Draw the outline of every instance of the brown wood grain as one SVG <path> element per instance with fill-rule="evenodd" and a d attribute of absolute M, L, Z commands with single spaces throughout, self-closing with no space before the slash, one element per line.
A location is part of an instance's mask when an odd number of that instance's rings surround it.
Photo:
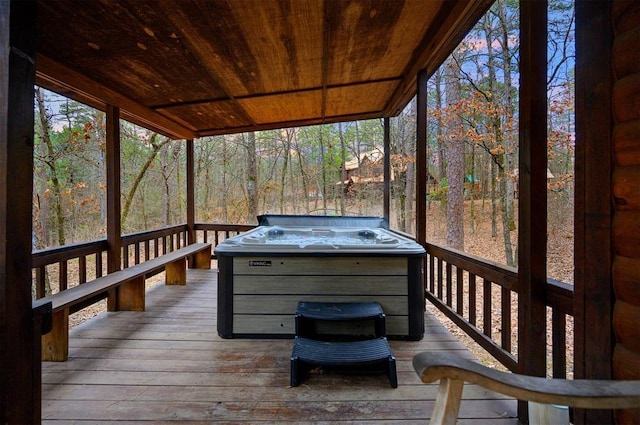
<path fill-rule="evenodd" d="M 613 134 L 613 139 L 615 160 L 617 165 L 621 166 L 640 165 L 640 117 L 637 117 L 636 119 L 616 124 Z"/>
<path fill-rule="evenodd" d="M 640 165 L 635 166 L 616 167 L 613 176 L 613 192 L 615 204 L 618 211 L 636 211 L 640 210 Z"/>
<path fill-rule="evenodd" d="M 638 119 L 638 112 L 640 109 L 640 73 L 635 73 L 619 79 L 614 83 L 612 97 L 613 112 L 615 118 L 618 123 Z"/>
<path fill-rule="evenodd" d="M 617 342 L 623 345 L 630 350 L 640 354 L 640 328 L 637 323 L 640 323 L 640 305 L 635 305 L 618 300 L 615 304 L 613 319 L 613 324 Z"/>
<path fill-rule="evenodd" d="M 613 242 L 616 254 L 627 257 L 634 258 L 640 258 L 640 211 L 634 210 L 632 211 L 617 211 L 613 219 L 612 228 L 614 240 Z"/>
<path fill-rule="evenodd" d="M 620 256 L 616 256 L 613 266 L 613 284 L 617 300 L 629 303 L 635 305 L 640 305 L 640 258 L 631 258 Z"/>
<path fill-rule="evenodd" d="M 613 365 L 614 375 L 616 379 L 627 380 L 640 380 L 640 354 L 629 349 L 622 344 L 616 344 L 613 357 Z"/>
<path fill-rule="evenodd" d="M 613 65 L 617 78 L 625 77 L 636 73 L 640 73 L 640 59 L 637 54 L 628 54 L 631 52 L 640 52 L 640 25 L 616 36 L 613 46 L 612 54 L 613 56 Z"/>
<path fill-rule="evenodd" d="M 146 312 L 122 311 L 103 314 L 70 331 L 70 349 L 68 362 L 43 363 L 43 405 L 45 421 L 68 423 L 146 421 L 156 423 L 182 421 L 226 423 L 249 422 L 310 424 L 327 421 L 356 421 L 369 424 L 407 424 L 424 423 L 430 417 L 437 391 L 437 385 L 424 385 L 412 369 L 411 360 L 420 351 L 441 351 L 468 358 L 473 356 L 432 316 L 424 316 L 427 332 L 422 341 L 389 341 L 397 360 L 399 387 L 391 390 L 385 374 L 359 374 L 330 371 L 310 375 L 301 386 L 291 389 L 289 371 L 292 339 L 221 339 L 216 332 L 216 270 L 189 269 L 188 284 L 183 286 L 154 285 L 146 294 Z M 461 416 L 471 424 L 515 424 L 515 401 L 473 385 L 466 385 Z"/>

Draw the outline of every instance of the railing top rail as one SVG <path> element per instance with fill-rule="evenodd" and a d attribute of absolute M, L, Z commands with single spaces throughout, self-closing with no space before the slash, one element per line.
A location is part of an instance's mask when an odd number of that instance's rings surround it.
<path fill-rule="evenodd" d="M 224 231 L 247 231 L 257 227 L 257 225 L 249 224 L 225 224 L 203 223 L 196 223 L 194 226 L 196 230 Z"/>
<path fill-rule="evenodd" d="M 517 291 L 518 273 L 516 268 L 499 264 L 495 262 L 433 243 L 427 243 L 425 247 L 428 255 L 432 255 L 476 275 L 487 279 L 513 291 Z"/>
<path fill-rule="evenodd" d="M 32 252 L 32 267 L 40 267 L 68 259 L 83 256 L 95 254 L 107 250 L 108 246 L 106 239 L 99 239 L 101 240 L 67 245 L 60 247 L 45 249 Z"/>
<path fill-rule="evenodd" d="M 180 225 L 168 226 L 157 229 L 124 235 L 121 238 L 123 243 L 128 244 L 139 242 L 151 239 L 157 237 L 167 236 L 179 232 L 188 230 L 187 224 L 178 224 Z"/>

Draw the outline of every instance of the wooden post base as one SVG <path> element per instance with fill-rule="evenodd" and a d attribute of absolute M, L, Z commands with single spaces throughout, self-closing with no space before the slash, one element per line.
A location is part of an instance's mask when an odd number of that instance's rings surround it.
<path fill-rule="evenodd" d="M 41 357 L 43 361 L 66 361 L 68 358 L 68 325 L 69 309 L 63 309 L 52 314 L 52 331 L 42 336 Z"/>
<path fill-rule="evenodd" d="M 182 258 L 178 260 L 173 262 L 166 265 L 165 272 L 165 283 L 168 285 L 186 285 L 186 269 L 187 263 L 186 258 Z"/>

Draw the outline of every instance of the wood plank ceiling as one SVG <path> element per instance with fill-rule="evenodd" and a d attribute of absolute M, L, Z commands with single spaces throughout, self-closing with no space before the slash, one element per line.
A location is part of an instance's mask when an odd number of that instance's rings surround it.
<path fill-rule="evenodd" d="M 173 138 L 185 138 L 397 115 L 415 93 L 417 71 L 433 72 L 491 4 L 493 0 L 459 1 L 420 0 L 370 0 L 366 1 L 308 0 L 41 0 L 38 4 L 37 84 L 100 109 L 110 104 L 120 107 L 123 118 Z"/>

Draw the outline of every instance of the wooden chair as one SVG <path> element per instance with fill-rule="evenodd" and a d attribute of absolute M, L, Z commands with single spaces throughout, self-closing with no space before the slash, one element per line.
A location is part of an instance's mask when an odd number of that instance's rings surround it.
<path fill-rule="evenodd" d="M 413 359 L 414 370 L 425 384 L 440 380 L 439 390 L 430 424 L 456 424 L 464 382 L 469 382 L 499 393 L 519 399 L 550 405 L 550 404 L 595 409 L 616 409 L 640 407 L 640 381 L 582 380 L 548 379 L 498 371 L 478 363 L 449 354 L 430 352 L 417 354 Z"/>

